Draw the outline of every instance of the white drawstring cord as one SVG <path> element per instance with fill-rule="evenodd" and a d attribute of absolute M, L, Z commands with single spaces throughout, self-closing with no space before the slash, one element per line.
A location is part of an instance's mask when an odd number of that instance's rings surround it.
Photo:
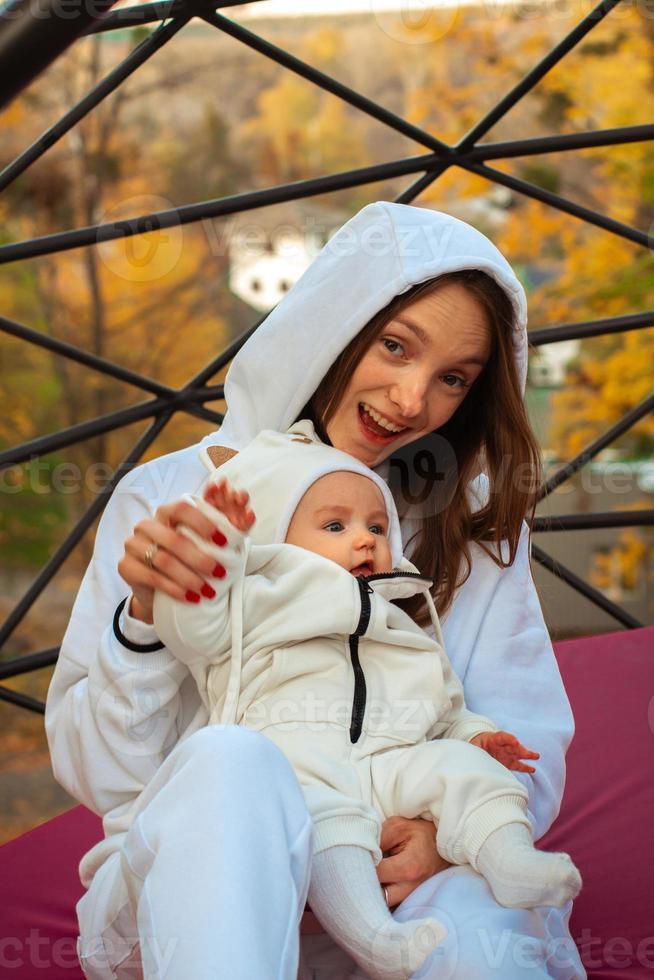
<path fill-rule="evenodd" d="M 429 588 L 425 588 L 424 591 L 425 597 L 431 617 L 434 628 L 436 639 L 444 650 L 445 646 L 439 619 L 433 599 Z"/>

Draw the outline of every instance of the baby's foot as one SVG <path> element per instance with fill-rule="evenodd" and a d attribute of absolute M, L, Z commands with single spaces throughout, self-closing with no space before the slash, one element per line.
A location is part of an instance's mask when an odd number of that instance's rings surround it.
<path fill-rule="evenodd" d="M 569 855 L 560 852 L 550 853 L 538 850 L 534 847 L 530 832 L 526 826 L 515 822 L 499 828 L 490 835 L 480 849 L 477 859 L 477 867 L 486 879 L 498 902 L 506 907 L 529 908 L 544 905 L 560 907 L 579 893 L 582 883 L 580 874 Z"/>
<path fill-rule="evenodd" d="M 393 919 L 378 930 L 369 950 L 369 955 L 359 952 L 357 962 L 372 980 L 407 980 L 415 974 L 427 957 L 446 937 L 447 931 L 443 924 L 434 919 L 428 918 L 398 922 Z"/>

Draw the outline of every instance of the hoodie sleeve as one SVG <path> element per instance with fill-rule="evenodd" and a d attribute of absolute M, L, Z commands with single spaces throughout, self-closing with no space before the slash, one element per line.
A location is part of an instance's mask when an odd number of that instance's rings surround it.
<path fill-rule="evenodd" d="M 157 634 L 179 661 L 192 668 L 199 664 L 218 664 L 229 656 L 231 648 L 230 611 L 230 592 L 238 577 L 244 573 L 243 555 L 245 534 L 239 530 L 217 509 L 208 505 L 201 497 L 184 495 L 184 499 L 200 508 L 227 540 L 225 545 L 212 545 L 184 525 L 179 525 L 179 531 L 192 539 L 199 549 L 210 555 L 225 568 L 225 577 L 213 580 L 216 594 L 212 599 L 205 598 L 198 604 L 179 601 L 160 591 L 155 591 L 153 618 Z"/>
<path fill-rule="evenodd" d="M 101 817 L 134 798 L 144 787 L 178 739 L 179 688 L 189 671 L 163 646 L 152 627 L 120 614 L 120 605 L 128 600 L 128 589 L 117 570 L 124 542 L 137 522 L 153 513 L 145 495 L 133 489 L 134 474 L 140 473 L 143 483 L 149 483 L 145 467 L 139 467 L 119 482 L 105 508 L 97 530 L 93 554 L 78 592 L 47 693 L 45 712 L 45 727 L 54 777 L 68 793 Z"/>
<path fill-rule="evenodd" d="M 450 707 L 446 712 L 442 713 L 428 735 L 428 739 L 443 738 L 469 741 L 480 733 L 498 731 L 497 727 L 491 719 L 468 709 L 465 704 L 463 686 L 452 668 L 448 658 L 441 649 L 440 656 L 444 682 L 445 692 L 450 701 Z"/>
<path fill-rule="evenodd" d="M 468 706 L 491 717 L 499 728 L 515 735 L 529 748 L 540 753 L 534 774 L 513 772 L 529 791 L 529 813 L 536 841 L 548 830 L 559 812 L 565 780 L 565 754 L 574 733 L 573 717 L 544 620 L 530 569 L 528 527 L 524 523 L 515 560 L 511 566 L 501 569 L 476 544 L 471 547 L 472 574 L 460 589 L 442 623 L 446 646 L 454 668 L 462 680 Z"/>

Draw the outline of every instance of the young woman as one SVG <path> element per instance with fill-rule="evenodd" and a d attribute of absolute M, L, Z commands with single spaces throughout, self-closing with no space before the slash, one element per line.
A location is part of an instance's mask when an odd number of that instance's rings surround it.
<path fill-rule="evenodd" d="M 529 815 L 537 841 L 558 814 L 573 721 L 530 574 L 527 516 L 533 511 L 539 453 L 522 404 L 527 352 L 525 294 L 507 262 L 483 234 L 446 214 L 380 201 L 362 209 L 333 236 L 306 272 L 236 356 L 226 380 L 227 411 L 222 427 L 197 445 L 139 466 L 121 481 L 102 516 L 92 561 L 81 586 L 48 695 L 46 725 L 55 777 L 72 795 L 104 817 L 105 838 L 80 863 L 80 878 L 88 890 L 78 905 L 80 958 L 88 977 L 131 977 L 140 960 L 145 978 L 293 978 L 298 970 L 298 924 L 304 908 L 310 875 L 311 823 L 292 769 L 275 745 L 258 733 L 231 726 L 206 726 L 208 714 L 193 677 L 159 641 L 151 621 L 154 588 L 191 603 L 218 591 L 224 571 L 175 528 L 183 523 L 209 539 L 216 528 L 180 495 L 201 492 L 209 471 L 265 428 L 285 431 L 296 419 L 309 417 L 321 438 L 375 469 L 389 484 L 400 512 L 406 554 L 433 582 L 447 652 L 464 685 L 467 703 L 541 753 L 536 774 L 518 773 L 529 793 Z M 580 978 L 586 976 L 567 928 L 570 907 L 523 910 L 498 906 L 482 877 L 467 867 L 451 867 L 437 854 L 431 821 L 390 818 L 383 827 L 378 875 L 398 919 L 421 918 L 437 912 L 449 935 L 419 973 L 425 978 Z M 354 976 L 352 962 L 325 935 L 303 936 L 300 971 L 326 978 Z M 429 630 L 428 610 L 420 596 L 402 603 Z"/>

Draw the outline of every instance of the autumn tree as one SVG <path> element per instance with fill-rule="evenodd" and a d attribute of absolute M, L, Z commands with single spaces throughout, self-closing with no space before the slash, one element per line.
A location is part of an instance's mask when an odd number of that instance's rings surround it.
<path fill-rule="evenodd" d="M 170 385 L 181 385 L 224 346 L 230 332 L 226 322 L 235 306 L 225 287 L 228 270 L 228 252 L 215 253 L 202 227 L 176 227 L 45 256 L 5 267 L 0 278 L 0 295 L 4 315 Z M 179 197 L 181 189 L 166 127 L 156 125 L 151 139 L 143 140 L 143 122 L 149 110 L 141 98 L 161 80 L 162 65 L 125 84 L 80 122 L 69 134 L 9 187 L 3 196 L 4 242 L 130 218 L 194 201 Z M 2 337 L 2 391 L 12 411 L 0 420 L 0 442 L 7 446 L 102 415 L 152 396 L 31 345 Z M 73 104 L 105 74 L 115 53 L 98 35 L 80 43 L 51 69 L 57 76 L 40 79 L 12 108 L 10 138 L 3 146 L 2 159 L 8 163 L 24 145 L 26 128 L 44 127 Z M 99 481 L 86 479 L 90 468 L 103 461 L 111 471 L 137 436 L 133 428 L 103 434 L 46 458 L 53 467 L 64 460 L 78 468 L 80 489 L 67 500 L 70 518 L 81 511 L 99 489 Z M 207 157 L 214 152 L 211 189 L 217 197 L 235 187 L 236 163 L 229 157 L 229 131 L 216 114 L 206 111 L 193 135 L 198 145 L 207 137 Z M 206 432 L 212 424 L 180 422 L 175 439 Z M 157 442 L 157 453 L 180 444 L 165 434 Z M 23 482 L 25 493 L 33 485 L 26 470 L 9 478 Z M 13 498 L 7 509 L 8 515 L 19 513 Z M 129 45 L 122 44 L 119 52 L 126 55 Z M 11 528 L 4 527 L 5 538 L 11 538 Z M 26 531 L 21 522 L 13 534 Z"/>

